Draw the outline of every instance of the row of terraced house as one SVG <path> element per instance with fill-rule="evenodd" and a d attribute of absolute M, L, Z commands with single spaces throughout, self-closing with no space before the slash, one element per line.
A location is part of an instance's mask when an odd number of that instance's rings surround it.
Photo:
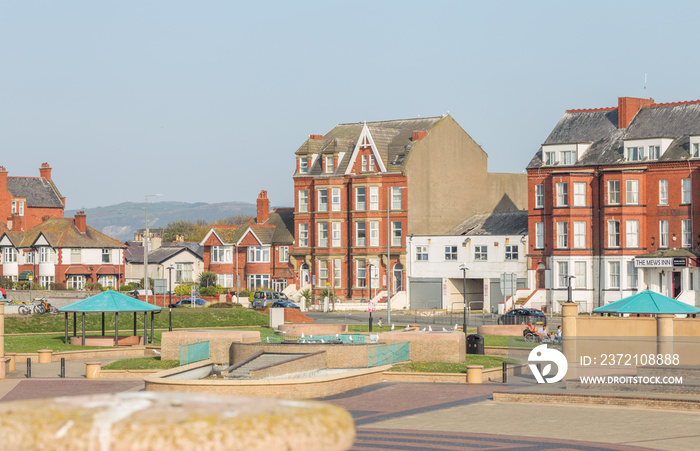
<path fill-rule="evenodd" d="M 493 310 L 512 307 L 517 298 L 525 306 L 558 310 L 572 284 L 574 300 L 587 310 L 649 287 L 693 305 L 698 304 L 700 234 L 692 200 L 700 194 L 700 182 L 696 176 L 700 166 L 700 101 L 658 104 L 651 99 L 620 97 L 617 107 L 567 111 L 527 166 L 527 174 L 492 173 L 487 170 L 487 154 L 451 116 L 340 124 L 323 135 L 311 134 L 295 152 L 293 208 L 271 208 L 266 191 L 259 192 L 256 218 L 240 226 L 214 226 L 197 248 L 183 246 L 148 252 L 157 278 L 166 278 L 166 267 L 176 268 L 176 283 L 194 279 L 203 271 L 215 272 L 220 286 L 249 290 L 264 287 L 294 294 L 306 289 L 341 300 L 386 302 L 391 297 L 392 308 L 447 309 L 469 307 Z M 1 239 L 2 276 L 22 280 L 31 275 L 44 286 L 56 281 L 78 289 L 89 281 L 112 285 L 139 278 L 138 257 L 128 258 L 129 248 L 87 226 L 84 214 L 63 218 L 64 199 L 51 180 L 51 167 L 43 163 L 39 177 L 8 177 L 4 168 L 0 168 L 0 217 L 6 218 Z M 517 283 L 517 294 L 510 298 L 504 296 L 500 276 L 509 273 Z"/>

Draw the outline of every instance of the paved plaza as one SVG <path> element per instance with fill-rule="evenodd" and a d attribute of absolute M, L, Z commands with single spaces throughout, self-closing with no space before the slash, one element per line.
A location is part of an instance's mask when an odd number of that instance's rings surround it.
<path fill-rule="evenodd" d="M 345 408 L 353 415 L 357 428 L 354 450 L 461 450 L 516 449 L 625 450 L 646 449 L 695 450 L 700 439 L 700 412 L 589 406 L 501 403 L 492 401 L 492 392 L 503 390 L 503 383 L 490 383 L 479 385 L 412 383 L 392 383 L 384 382 L 321 400 Z M 17 370 L 0 382 L 0 402 L 63 396 L 144 390 L 142 380 L 85 380 L 85 361 L 68 361 L 66 365 L 66 379 L 59 378 L 60 368 L 58 363 L 32 365 L 32 379 L 27 379 L 25 365 L 17 365 Z"/>

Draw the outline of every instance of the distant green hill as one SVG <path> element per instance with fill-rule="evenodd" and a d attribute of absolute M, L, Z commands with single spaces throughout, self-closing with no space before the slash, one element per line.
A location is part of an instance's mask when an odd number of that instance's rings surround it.
<path fill-rule="evenodd" d="M 244 202 L 230 202 L 210 204 L 202 203 L 168 202 L 148 202 L 148 217 L 149 227 L 164 227 L 172 221 L 186 220 L 195 221 L 201 219 L 209 222 L 238 215 L 256 215 L 256 205 Z M 145 228 L 145 203 L 124 202 L 119 204 L 109 206 L 84 209 L 88 225 L 120 241 L 131 240 L 137 230 Z M 65 217 L 72 217 L 77 210 L 65 210 Z"/>

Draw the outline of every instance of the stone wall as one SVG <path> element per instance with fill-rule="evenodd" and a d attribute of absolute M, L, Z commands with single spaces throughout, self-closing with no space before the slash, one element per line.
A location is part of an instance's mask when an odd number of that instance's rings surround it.
<path fill-rule="evenodd" d="M 260 343 L 260 335 L 259 331 L 229 331 L 204 330 L 200 331 L 185 331 L 163 332 L 161 342 L 161 358 L 164 360 L 180 360 L 180 346 L 205 341 L 209 341 L 209 345 L 210 359 L 216 363 L 229 363 L 230 349 L 233 343 Z"/>

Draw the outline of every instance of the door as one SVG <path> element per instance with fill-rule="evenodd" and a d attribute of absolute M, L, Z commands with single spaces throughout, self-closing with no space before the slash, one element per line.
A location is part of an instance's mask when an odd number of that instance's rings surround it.
<path fill-rule="evenodd" d="M 394 266 L 393 277 L 393 288 L 392 293 L 397 293 L 403 291 L 403 265 L 399 263 Z"/>
<path fill-rule="evenodd" d="M 301 267 L 300 272 L 300 283 L 301 287 L 300 288 L 305 286 L 309 284 L 309 269 L 308 265 L 304 263 Z"/>
<path fill-rule="evenodd" d="M 418 310 L 437 309 L 442 308 L 442 279 L 410 279 L 410 308 Z"/>
<path fill-rule="evenodd" d="M 673 297 L 676 298 L 679 296 L 682 290 L 681 281 L 681 273 L 679 272 L 673 272 Z"/>

